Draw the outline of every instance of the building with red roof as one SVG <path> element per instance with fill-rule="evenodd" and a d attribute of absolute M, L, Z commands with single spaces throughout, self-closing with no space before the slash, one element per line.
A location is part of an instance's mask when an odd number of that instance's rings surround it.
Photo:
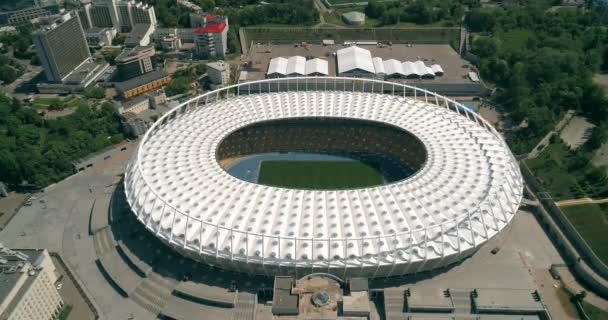
<path fill-rule="evenodd" d="M 193 32 L 194 38 L 194 54 L 200 58 L 206 58 L 211 56 L 224 57 L 227 51 L 227 33 L 229 28 L 227 18 L 223 16 L 190 14 L 191 26 L 195 28 Z"/>

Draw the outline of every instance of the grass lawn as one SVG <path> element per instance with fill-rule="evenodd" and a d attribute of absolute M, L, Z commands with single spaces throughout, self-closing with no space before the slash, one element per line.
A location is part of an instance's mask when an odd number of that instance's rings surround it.
<path fill-rule="evenodd" d="M 606 264 L 608 264 L 608 247 L 606 244 L 606 236 L 608 233 L 608 205 L 604 204 L 589 204 L 585 205 L 566 207 L 561 209 L 598 257 Z"/>
<path fill-rule="evenodd" d="M 570 151 L 564 143 L 552 143 L 545 148 L 537 158 L 525 161 L 529 167 L 555 201 L 588 197 L 595 198 L 602 198 L 606 196 L 607 185 L 605 181 L 593 183 L 586 175 L 585 170 L 581 165 L 577 165 L 576 155 Z M 561 208 L 562 211 L 596 254 L 604 263 L 608 264 L 608 247 L 606 243 L 606 234 L 608 234 L 608 204 L 590 204 Z"/>
<path fill-rule="evenodd" d="M 526 163 L 536 176 L 543 184 L 545 188 L 550 194 L 552 198 L 556 201 L 588 197 L 597 199 L 608 197 L 608 184 L 604 181 L 599 181 L 595 182 L 589 179 L 586 170 L 590 169 L 577 161 L 577 157 L 564 143 L 552 143 L 544 149 L 540 155 L 535 159 L 527 160 Z"/>
<path fill-rule="evenodd" d="M 33 100 L 32 105 L 37 109 L 42 109 L 46 110 L 49 106 L 59 104 L 61 100 L 58 98 L 51 98 L 37 97 Z"/>
<path fill-rule="evenodd" d="M 585 197 L 584 193 L 579 185 L 575 176 L 563 166 L 570 154 L 567 146 L 561 143 L 548 145 L 537 158 L 525 161 L 537 178 L 539 178 L 547 190 L 555 201 L 571 199 Z"/>
<path fill-rule="evenodd" d="M 608 312 L 598 308 L 594 306 L 583 301 L 581 304 L 585 312 L 589 318 L 591 320 L 608 320 Z"/>
<path fill-rule="evenodd" d="M 60 313 L 57 317 L 58 320 L 67 320 L 73 308 L 73 305 L 69 304 L 68 304 L 63 307 L 63 308 L 60 312 Z"/>
<path fill-rule="evenodd" d="M 354 161 L 263 161 L 260 166 L 258 183 L 268 185 L 299 189 L 318 189 L 322 190 L 337 189 L 349 189 L 366 187 L 383 184 L 384 180 L 382 175 L 375 169 L 363 163 Z"/>
<path fill-rule="evenodd" d="M 54 98 L 36 97 L 32 102 L 33 107 L 39 110 L 47 110 L 51 105 L 58 106 L 63 106 L 63 108 L 73 108 L 77 107 L 80 103 L 80 99 L 78 97 L 74 97 L 62 99 L 58 98 Z"/>
<path fill-rule="evenodd" d="M 368 40 L 421 43 L 432 44 L 449 44 L 459 39 L 460 35 L 460 28 L 453 28 L 405 27 L 361 28 L 311 28 L 303 27 L 299 28 L 289 27 L 246 27 L 242 28 L 245 34 L 247 42 L 286 41 L 292 42 L 297 41 L 305 41 L 315 43 L 319 43 L 321 39 L 333 39 L 338 42 L 347 40 L 351 41 L 356 40 Z"/>

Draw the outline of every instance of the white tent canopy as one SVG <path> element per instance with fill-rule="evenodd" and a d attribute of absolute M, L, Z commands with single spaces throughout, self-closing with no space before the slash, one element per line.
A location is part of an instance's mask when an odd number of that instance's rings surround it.
<path fill-rule="evenodd" d="M 371 73 L 375 73 L 375 70 L 370 51 L 356 46 L 352 46 L 347 48 L 341 49 L 337 51 L 338 67 L 338 72 L 340 74 L 358 69 L 364 71 Z"/>
<path fill-rule="evenodd" d="M 388 59 L 390 60 L 385 60 L 383 64 L 384 64 L 385 74 L 388 76 L 405 76 L 405 74 L 401 63 L 398 61 L 394 59 Z"/>
<path fill-rule="evenodd" d="M 267 75 L 279 74 L 280 75 L 286 75 L 287 69 L 288 59 L 281 57 L 277 57 L 270 60 L 269 67 L 267 73 Z"/>
<path fill-rule="evenodd" d="M 301 56 L 292 56 L 287 59 L 286 75 L 305 75 L 306 63 L 306 58 Z"/>
<path fill-rule="evenodd" d="M 431 64 L 431 69 L 432 69 L 435 75 L 440 76 L 438 75 L 443 75 L 444 71 L 440 65 L 438 64 L 433 64 L 432 66 Z"/>
<path fill-rule="evenodd" d="M 419 60 L 414 63 L 414 64 L 418 71 L 418 74 L 422 77 L 434 77 L 435 75 L 432 69 L 426 66 L 423 61 Z"/>
<path fill-rule="evenodd" d="M 315 58 L 310 60 L 306 61 L 305 68 L 305 74 L 308 75 L 318 74 L 325 75 L 329 75 L 329 70 L 328 61 L 319 58 Z"/>
<path fill-rule="evenodd" d="M 414 64 L 410 61 L 406 61 L 402 63 L 402 68 L 404 72 L 407 77 L 414 75 L 416 76 L 420 76 L 417 69 Z"/>
<path fill-rule="evenodd" d="M 386 74 L 385 67 L 384 69 L 384 64 L 382 58 L 378 57 L 375 57 L 372 59 L 376 75 L 382 75 Z"/>

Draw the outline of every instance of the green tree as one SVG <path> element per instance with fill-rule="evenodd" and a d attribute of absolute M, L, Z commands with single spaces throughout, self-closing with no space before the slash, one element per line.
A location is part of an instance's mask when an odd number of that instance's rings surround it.
<path fill-rule="evenodd" d="M 5 84 L 9 84 L 13 82 L 20 76 L 19 72 L 9 65 L 0 65 L 0 81 L 1 81 Z"/>
<path fill-rule="evenodd" d="M 493 57 L 497 54 L 498 50 L 498 45 L 495 39 L 490 37 L 477 37 L 473 42 L 472 48 L 472 52 L 477 55 L 481 58 L 486 58 Z"/>
<path fill-rule="evenodd" d="M 91 87 L 85 90 L 84 94 L 85 96 L 86 97 L 90 99 L 101 99 L 105 97 L 105 89 L 95 86 L 96 87 Z"/>
<path fill-rule="evenodd" d="M 589 137 L 584 146 L 587 151 L 593 151 L 597 149 L 604 143 L 608 140 L 608 126 L 606 122 L 602 122 L 600 125 L 593 127 L 590 131 Z"/>
<path fill-rule="evenodd" d="M 493 12 L 480 9 L 474 9 L 467 13 L 465 17 L 465 24 L 470 31 L 477 32 L 490 32 L 494 29 L 496 22 L 496 14 Z"/>
<path fill-rule="evenodd" d="M 365 14 L 369 17 L 374 18 L 379 18 L 384 15 L 384 13 L 386 9 L 386 7 L 384 3 L 378 0 L 370 0 L 367 5 L 365 10 Z"/>
<path fill-rule="evenodd" d="M 172 96 L 185 93 L 189 91 L 190 85 L 192 81 L 189 77 L 178 77 L 173 79 L 165 89 L 167 96 Z"/>
<path fill-rule="evenodd" d="M 123 139 L 119 120 L 114 113 L 111 105 L 104 105 L 99 110 L 89 107 L 86 103 L 78 107 L 73 114 L 53 120 L 46 120 L 36 113 L 35 109 L 28 107 L 22 107 L 19 101 L 0 94 L 0 176 L 2 180 L 12 185 L 20 184 L 23 180 L 32 183 L 39 187 L 43 187 L 53 182 L 60 180 L 73 173 L 73 162 Z"/>

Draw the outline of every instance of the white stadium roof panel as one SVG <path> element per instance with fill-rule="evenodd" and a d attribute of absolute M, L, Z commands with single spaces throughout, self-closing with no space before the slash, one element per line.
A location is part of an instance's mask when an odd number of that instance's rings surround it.
<path fill-rule="evenodd" d="M 316 58 L 306 61 L 305 74 L 307 75 L 316 74 L 329 75 L 329 65 L 327 60 L 322 59 L 318 58 Z"/>
<path fill-rule="evenodd" d="M 406 97 L 367 92 L 345 91 L 291 91 L 231 96 L 219 101 L 202 104 L 187 102 L 163 116 L 144 136 L 137 154 L 126 169 L 124 184 L 128 202 L 137 218 L 160 239 L 182 253 L 203 261 L 210 259 L 223 267 L 269 274 L 287 273 L 294 268 L 305 274 L 320 266 L 325 272 L 373 277 L 409 273 L 453 263 L 473 253 L 475 249 L 503 229 L 514 216 L 521 200 L 523 184 L 518 165 L 499 134 L 476 115 L 474 121 L 447 107 L 455 102 L 434 104 L 435 98 L 429 97 L 428 102 Z M 333 117 L 374 121 L 406 130 L 420 139 L 427 151 L 427 159 L 423 167 L 411 177 L 379 187 L 343 190 L 300 190 L 267 186 L 243 181 L 230 175 L 217 162 L 216 149 L 221 141 L 237 129 L 259 122 L 294 117 Z M 218 97 L 215 91 L 197 98 Z M 244 83 L 243 88 L 254 88 L 256 83 Z M 336 84 L 345 84 L 346 78 L 338 78 Z M 330 81 L 336 78 L 325 78 L 321 81 Z"/>
<path fill-rule="evenodd" d="M 269 75 L 275 74 L 286 75 L 287 70 L 287 66 L 288 60 L 285 58 L 281 57 L 277 57 L 270 60 L 269 67 L 267 73 Z"/>
<path fill-rule="evenodd" d="M 301 56 L 292 56 L 287 59 L 286 74 L 287 75 L 305 75 L 306 69 L 306 58 L 305 58 Z"/>
<path fill-rule="evenodd" d="M 371 73 L 375 73 L 374 65 L 372 59 L 370 51 L 356 46 L 352 46 L 350 47 L 341 49 L 337 51 L 338 69 L 338 73 L 342 73 L 352 71 L 357 69 L 365 71 Z"/>

